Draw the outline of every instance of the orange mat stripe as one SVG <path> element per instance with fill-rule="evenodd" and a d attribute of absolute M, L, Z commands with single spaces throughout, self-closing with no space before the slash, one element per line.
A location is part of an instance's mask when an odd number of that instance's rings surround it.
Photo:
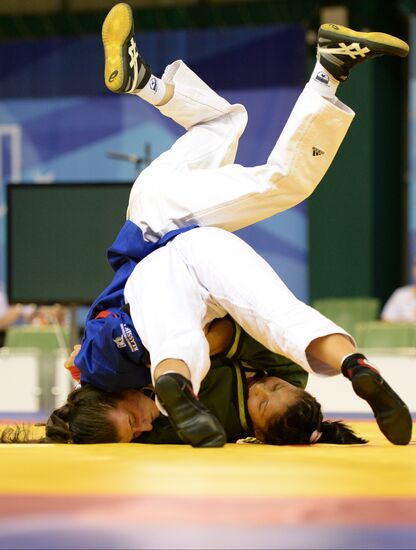
<path fill-rule="evenodd" d="M 299 524 L 333 525 L 414 526 L 416 522 L 416 498 L 303 498 L 256 498 L 158 497 L 68 496 L 13 495 L 0 495 L 0 519 L 24 517 L 39 517 L 65 513 L 68 517 L 68 521 L 74 521 L 77 516 L 87 519 L 122 523 L 156 523 L 179 524 L 185 522 L 204 524 L 247 524 L 254 525 Z"/>

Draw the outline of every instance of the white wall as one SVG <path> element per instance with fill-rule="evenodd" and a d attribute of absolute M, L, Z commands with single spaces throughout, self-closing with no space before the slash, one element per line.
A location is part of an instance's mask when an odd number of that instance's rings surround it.
<path fill-rule="evenodd" d="M 63 366 L 65 359 L 68 355 L 68 351 L 55 352 L 48 354 L 43 353 L 38 350 L 29 348 L 22 350 L 7 348 L 0 348 L 0 413 L 34 413 L 44 410 L 48 411 L 52 408 L 59 406 L 64 402 L 67 395 L 74 385 L 70 374 Z"/>
<path fill-rule="evenodd" d="M 36 350 L 30 351 L 16 351 L 14 350 L 9 353 L 3 348 L 0 352 L 0 412 L 21 412 L 30 413 L 39 411 L 41 391 L 39 377 L 39 354 Z"/>

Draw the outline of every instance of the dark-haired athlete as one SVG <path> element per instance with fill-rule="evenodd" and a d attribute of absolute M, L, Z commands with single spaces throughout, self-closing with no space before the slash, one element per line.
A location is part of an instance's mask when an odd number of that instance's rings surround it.
<path fill-rule="evenodd" d="M 214 356 L 211 361 L 211 368 L 202 382 L 198 398 L 214 414 L 224 428 L 228 442 L 235 442 L 241 439 L 257 437 L 256 441 L 279 445 L 322 443 L 346 444 L 363 443 L 367 442 L 356 435 L 344 423 L 324 420 L 320 404 L 305 389 L 309 373 L 288 359 L 269 351 L 234 325 L 235 332 L 230 341 L 230 329 L 234 327 L 229 317 L 216 321 L 207 336 Z M 162 444 L 176 444 L 183 443 L 167 417 L 161 414 L 152 397 L 151 388 L 133 389 L 118 393 L 105 392 L 87 384 L 79 387 L 69 395 L 65 404 L 53 412 L 46 425 L 46 436 L 41 442 L 76 443 L 101 443 L 128 442 Z M 3 435 L 3 442 L 33 442 L 28 431 L 9 428 Z M 78 379 L 74 363 L 76 349 L 65 364 Z"/>

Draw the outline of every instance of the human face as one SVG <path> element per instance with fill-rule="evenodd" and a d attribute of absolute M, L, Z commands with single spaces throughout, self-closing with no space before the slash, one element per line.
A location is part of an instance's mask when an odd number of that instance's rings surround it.
<path fill-rule="evenodd" d="M 250 417 L 252 421 L 255 435 L 257 439 L 264 441 L 263 433 L 268 425 L 272 420 L 278 420 L 286 412 L 288 408 L 299 400 L 302 390 L 283 380 L 277 377 L 266 377 L 259 379 L 253 379 L 249 381 L 249 392 L 247 404 Z"/>
<path fill-rule="evenodd" d="M 154 421 L 160 414 L 159 410 L 153 400 L 141 391 L 132 389 L 122 392 L 122 398 L 118 404 L 109 411 L 108 418 L 115 426 L 118 434 L 120 443 L 127 443 L 138 437 L 144 432 L 152 430 Z"/>

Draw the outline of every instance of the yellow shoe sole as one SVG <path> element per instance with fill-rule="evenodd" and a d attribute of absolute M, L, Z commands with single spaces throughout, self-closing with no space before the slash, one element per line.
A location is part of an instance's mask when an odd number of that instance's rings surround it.
<path fill-rule="evenodd" d="M 115 93 L 122 91 L 126 79 L 123 50 L 125 44 L 134 31 L 134 26 L 133 15 L 130 6 L 124 3 L 119 3 L 112 8 L 106 17 L 102 29 L 102 39 L 104 47 L 105 61 L 104 77 L 107 88 L 111 91 Z"/>
<path fill-rule="evenodd" d="M 371 32 L 367 33 L 355 31 L 344 26 L 331 24 L 323 24 L 320 28 L 324 37 L 336 41 L 348 40 L 349 41 L 356 41 L 364 44 L 376 53 L 402 57 L 406 57 L 409 52 L 409 46 L 407 43 L 400 39 L 388 34 L 379 32 Z"/>

